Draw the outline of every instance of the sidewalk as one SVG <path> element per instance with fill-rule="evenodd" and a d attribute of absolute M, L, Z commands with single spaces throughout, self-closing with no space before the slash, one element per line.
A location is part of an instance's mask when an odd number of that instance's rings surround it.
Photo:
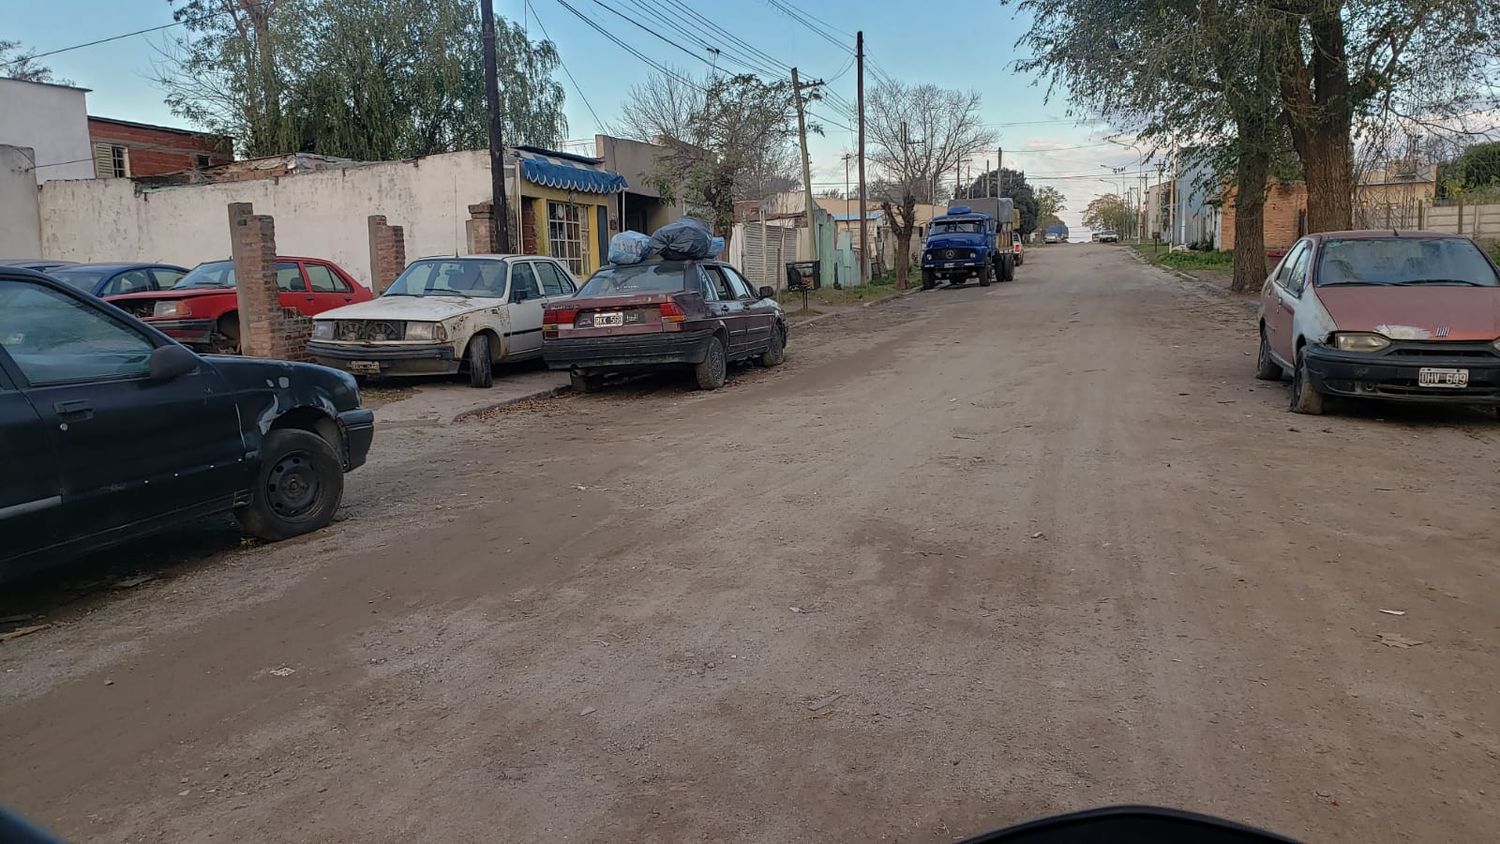
<path fill-rule="evenodd" d="M 474 388 L 456 380 L 386 381 L 370 391 L 374 397 L 387 391 L 400 397 L 384 403 L 373 402 L 377 428 L 404 427 L 442 427 L 458 422 L 467 417 L 501 406 L 529 399 L 552 395 L 569 389 L 569 379 L 566 373 L 525 368 L 514 371 L 497 371 L 492 388 Z"/>

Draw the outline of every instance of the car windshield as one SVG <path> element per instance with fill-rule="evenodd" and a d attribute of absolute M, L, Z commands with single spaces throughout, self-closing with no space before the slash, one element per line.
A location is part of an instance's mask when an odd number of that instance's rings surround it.
<path fill-rule="evenodd" d="M 419 297 L 432 296 L 454 296 L 480 298 L 504 298 L 506 283 L 505 261 L 491 258 L 446 258 L 418 260 L 410 264 L 383 295 Z"/>
<path fill-rule="evenodd" d="M 1320 253 L 1316 282 L 1319 286 L 1336 284 L 1500 286 L 1500 277 L 1494 267 L 1471 240 L 1459 237 L 1384 237 L 1336 239 L 1326 241 Z"/>
<path fill-rule="evenodd" d="M 959 221 L 934 221 L 930 230 L 930 234 L 963 233 L 977 233 L 982 231 L 982 223 L 978 221 L 966 220 Z"/>
<path fill-rule="evenodd" d="M 682 291 L 685 286 L 685 269 L 687 265 L 681 262 L 651 262 L 638 264 L 606 266 L 594 274 L 581 289 L 579 296 L 602 296 L 637 293 Z"/>
<path fill-rule="evenodd" d="M 98 284 L 106 275 L 108 271 L 92 268 L 79 267 L 54 270 L 50 274 L 54 277 L 80 290 L 87 292 L 92 292 Z"/>
<path fill-rule="evenodd" d="M 235 277 L 234 264 L 232 260 L 202 263 L 195 267 L 174 285 L 174 289 L 197 288 L 229 288 L 235 286 Z"/>

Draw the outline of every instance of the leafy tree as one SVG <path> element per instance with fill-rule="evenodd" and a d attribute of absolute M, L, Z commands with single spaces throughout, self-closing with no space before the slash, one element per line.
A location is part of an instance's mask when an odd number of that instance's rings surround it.
<path fill-rule="evenodd" d="M 1440 192 L 1445 197 L 1449 194 L 1471 193 L 1488 189 L 1500 188 L 1500 142 L 1485 142 L 1471 145 L 1451 161 L 1439 165 L 1437 179 Z"/>
<path fill-rule="evenodd" d="M 1020 215 L 1020 224 L 1017 230 L 1022 236 L 1028 235 L 1037 228 L 1039 205 L 1034 189 L 1027 181 L 1023 172 L 1003 168 L 999 170 L 991 170 L 977 177 L 966 189 L 965 195 L 971 197 L 998 196 L 1012 199 Z"/>
<path fill-rule="evenodd" d="M 0 77 L 32 82 L 63 84 L 73 84 L 70 80 L 56 78 L 50 68 L 37 62 L 30 52 L 22 49 L 21 42 L 13 40 L 0 40 Z"/>
<path fill-rule="evenodd" d="M 681 72 L 654 74 L 644 83 L 633 87 L 623 107 L 619 131 L 629 137 L 666 146 L 669 151 L 658 158 L 654 180 L 662 196 L 679 197 L 708 214 L 715 231 L 727 236 L 733 225 L 735 199 L 758 199 L 797 184 L 791 81 L 768 83 L 755 76 L 712 74 L 697 82 Z"/>
<path fill-rule="evenodd" d="M 1036 190 L 1034 194 L 1037 204 L 1038 227 L 1043 227 L 1060 222 L 1059 212 L 1066 210 L 1066 197 L 1053 186 L 1045 186 Z"/>
<path fill-rule="evenodd" d="M 1083 215 L 1083 225 L 1094 230 L 1110 229 L 1120 232 L 1124 231 L 1134 212 L 1125 201 L 1116 194 L 1110 193 L 1095 198 L 1087 206 Z"/>
<path fill-rule="evenodd" d="M 256 156 L 302 151 L 369 160 L 397 158 L 484 147 L 487 139 L 478 7 L 465 0 L 198 0 L 173 0 L 184 31 L 157 70 L 168 104 L 175 114 L 237 138 L 245 154 Z M 496 22 L 496 53 L 500 80 L 503 129 L 507 141 L 552 146 L 564 137 L 563 90 L 552 77 L 560 62 L 551 42 L 530 42 L 520 27 L 503 19 Z"/>
<path fill-rule="evenodd" d="M 941 174 L 952 171 L 961 159 L 992 144 L 995 133 L 984 126 L 979 113 L 981 99 L 979 93 L 944 89 L 928 84 L 912 86 L 886 79 L 868 96 L 866 129 L 870 144 L 870 158 L 877 172 L 872 194 L 878 201 L 897 241 L 896 288 L 908 287 L 910 244 L 916 224 L 916 204 L 936 202 L 940 197 L 939 182 Z"/>

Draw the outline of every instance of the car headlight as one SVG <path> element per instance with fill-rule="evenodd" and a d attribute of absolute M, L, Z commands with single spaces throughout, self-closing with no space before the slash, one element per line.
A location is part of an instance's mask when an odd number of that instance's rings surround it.
<path fill-rule="evenodd" d="M 405 326 L 404 339 L 414 341 L 438 341 L 446 339 L 446 333 L 440 323 L 428 322 L 407 322 Z"/>
<path fill-rule="evenodd" d="M 1500 340 L 1496 340 L 1492 345 L 1494 346 L 1497 351 L 1500 351 Z"/>
<path fill-rule="evenodd" d="M 171 317 L 179 317 L 186 316 L 189 310 L 185 301 L 163 301 L 155 303 L 153 309 L 152 316 L 156 318 Z"/>
<path fill-rule="evenodd" d="M 334 323 L 330 320 L 318 320 L 314 322 L 312 332 L 312 339 L 325 340 L 332 339 L 334 335 Z"/>
<path fill-rule="evenodd" d="M 1333 344 L 1339 351 L 1364 352 L 1372 352 L 1382 350 L 1390 345 L 1390 340 L 1380 334 L 1352 332 L 1340 332 L 1333 335 Z"/>

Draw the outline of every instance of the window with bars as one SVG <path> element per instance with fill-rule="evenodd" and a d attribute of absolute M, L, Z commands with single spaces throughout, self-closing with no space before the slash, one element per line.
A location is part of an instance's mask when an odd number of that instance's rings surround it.
<path fill-rule="evenodd" d="M 548 201 L 548 254 L 564 264 L 576 276 L 583 276 L 586 251 L 583 222 L 586 209 L 580 205 Z"/>

